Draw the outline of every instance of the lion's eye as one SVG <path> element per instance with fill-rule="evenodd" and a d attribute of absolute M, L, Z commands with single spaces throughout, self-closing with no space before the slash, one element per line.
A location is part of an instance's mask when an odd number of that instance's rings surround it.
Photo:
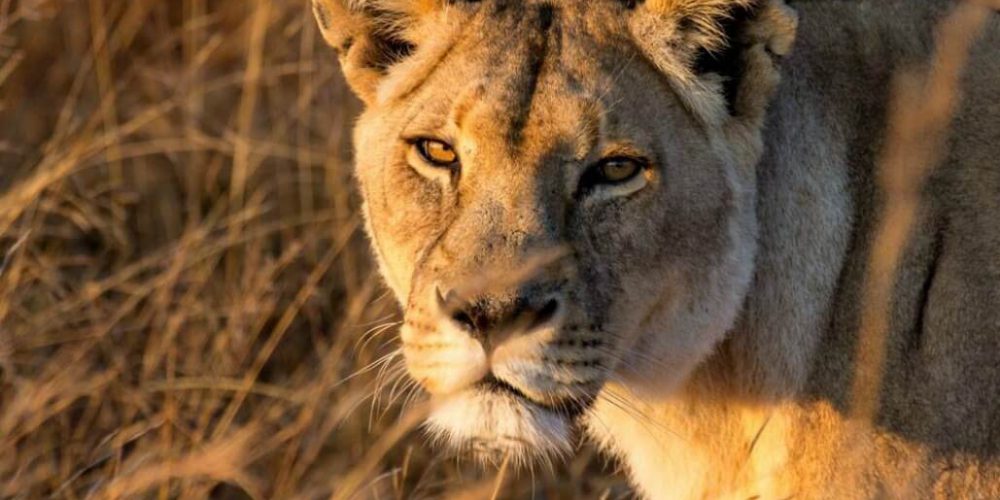
<path fill-rule="evenodd" d="M 635 176 L 642 171 L 643 167 L 638 161 L 627 158 L 612 158 L 602 162 L 597 165 L 598 173 L 600 181 L 607 183 L 620 183 L 628 180 Z"/>
<path fill-rule="evenodd" d="M 646 163 L 638 159 L 626 157 L 613 157 L 605 159 L 594 165 L 586 171 L 580 181 L 579 193 L 586 193 L 601 185 L 609 185 L 607 186 L 626 184 L 641 174 L 646 168 Z"/>
<path fill-rule="evenodd" d="M 413 144 L 422 159 L 430 164 L 439 167 L 453 167 L 458 161 L 458 155 L 451 145 L 441 141 L 430 139 L 420 139 Z"/>

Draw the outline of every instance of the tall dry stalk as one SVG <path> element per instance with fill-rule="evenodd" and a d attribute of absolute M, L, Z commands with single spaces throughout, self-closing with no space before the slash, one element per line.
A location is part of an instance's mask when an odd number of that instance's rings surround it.
<path fill-rule="evenodd" d="M 915 71 L 903 73 L 897 78 L 891 107 L 886 145 L 878 164 L 879 183 L 885 194 L 885 204 L 877 227 L 868 261 L 857 350 L 857 361 L 852 393 L 852 419 L 870 423 L 878 410 L 878 398 L 883 372 L 891 297 L 899 261 L 909 241 L 920 202 L 920 194 L 925 180 L 944 154 L 949 126 L 959 100 L 959 85 L 972 45 L 983 30 L 991 12 L 987 2 L 972 0 L 960 4 L 941 24 L 936 39 L 934 56 L 926 73 Z"/>
<path fill-rule="evenodd" d="M 851 392 L 850 418 L 853 430 L 847 439 L 845 454 L 856 466 L 847 468 L 860 475 L 872 457 L 866 445 L 870 439 L 878 412 L 885 364 L 892 300 L 898 266 L 911 238 L 920 205 L 924 183 L 945 153 L 949 127 L 959 102 L 961 77 L 973 45 L 994 13 L 989 9 L 1000 7 L 1000 3 L 990 0 L 969 0 L 960 4 L 939 25 L 932 58 L 926 70 L 911 70 L 897 75 L 888 120 L 887 140 L 878 163 L 878 182 L 885 195 L 883 210 L 879 217 L 867 263 L 857 344 L 855 370 Z M 900 477 L 896 482 L 896 492 L 910 491 L 919 485 L 922 457 L 915 457 L 913 463 L 906 466 L 909 477 Z M 859 484 L 860 477 L 845 478 L 846 484 Z"/>

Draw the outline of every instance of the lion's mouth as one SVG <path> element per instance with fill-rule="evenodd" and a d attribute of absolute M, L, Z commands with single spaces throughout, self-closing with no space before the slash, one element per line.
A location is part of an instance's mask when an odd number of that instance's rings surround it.
<path fill-rule="evenodd" d="M 571 452 L 579 408 L 566 405 L 543 405 L 533 400 L 515 386 L 498 378 L 488 377 L 465 390 L 439 398 L 425 425 L 433 438 L 455 450 L 470 451 L 481 460 L 494 461 L 508 455 L 513 458 L 515 464 L 525 464 L 536 458 L 563 455 Z"/>
<path fill-rule="evenodd" d="M 509 383 L 499 379 L 492 375 L 489 375 L 476 384 L 476 389 L 498 393 L 506 393 L 514 396 L 518 398 L 530 401 L 530 399 L 521 391 Z"/>
<path fill-rule="evenodd" d="M 589 397 L 582 397 L 571 400 L 555 402 L 547 401 L 540 401 L 532 398 L 513 385 L 492 375 L 489 375 L 474 385 L 475 389 L 486 392 L 499 395 L 506 395 L 524 403 L 533 405 L 569 420 L 574 421 L 591 407 L 595 398 Z"/>

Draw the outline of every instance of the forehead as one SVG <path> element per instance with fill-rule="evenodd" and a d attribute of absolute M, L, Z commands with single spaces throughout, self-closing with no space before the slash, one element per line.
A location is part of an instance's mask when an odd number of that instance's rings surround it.
<path fill-rule="evenodd" d="M 554 38 L 556 42 L 565 41 L 582 42 L 588 40 L 607 41 L 623 34 L 625 27 L 624 22 L 628 9 L 623 2 L 616 0 L 531 0 L 511 1 L 496 0 L 475 3 L 479 6 L 469 9 L 474 13 L 470 18 L 471 24 L 476 25 L 476 32 L 492 39 L 508 39 L 516 37 L 539 43 Z"/>
<path fill-rule="evenodd" d="M 588 79 L 592 85 L 599 83 L 600 74 L 616 72 L 625 58 L 636 56 L 640 52 L 631 44 L 625 20 L 628 8 L 622 0 L 495 0 L 467 1 L 451 0 L 443 9 L 422 14 L 414 32 L 416 52 L 392 71 L 393 76 L 380 95 L 383 102 L 411 97 L 412 92 L 430 81 L 451 84 L 441 73 L 461 72 L 466 79 L 474 79 L 478 82 L 504 83 L 509 86 L 536 87 L 543 73 L 561 73 Z"/>
<path fill-rule="evenodd" d="M 429 30 L 429 39 L 420 45 L 414 61 L 406 65 L 394 76 L 406 86 L 395 93 L 397 100 L 418 115 L 417 121 L 460 121 L 467 118 L 493 123 L 500 138 L 516 144 L 532 122 L 541 124 L 550 132 L 563 123 L 567 129 L 579 129 L 581 122 L 589 123 L 608 118 L 608 112 L 617 107 L 636 109 L 627 102 L 647 100 L 651 81 L 659 79 L 654 68 L 631 42 L 624 24 L 627 4 L 619 0 L 569 1 L 486 1 L 460 8 L 458 13 L 447 13 L 441 18 L 452 25 Z M 423 128 L 438 128 L 445 123 L 435 123 Z"/>

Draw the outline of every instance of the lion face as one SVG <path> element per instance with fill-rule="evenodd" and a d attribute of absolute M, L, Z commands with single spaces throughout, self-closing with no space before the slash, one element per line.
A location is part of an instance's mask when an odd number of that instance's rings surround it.
<path fill-rule="evenodd" d="M 488 456 L 509 453 L 517 459 L 568 451 L 574 422 L 598 397 L 614 398 L 607 383 L 657 395 L 670 394 L 708 354 L 732 324 L 751 275 L 755 241 L 752 177 L 745 161 L 736 161 L 746 145 L 727 133 L 728 121 L 704 110 L 725 107 L 724 92 L 689 75 L 665 73 L 663 61 L 684 61 L 686 54 L 651 55 L 634 33 L 649 28 L 651 13 L 636 19 L 629 2 L 483 2 L 406 14 L 416 18 L 398 38 L 407 56 L 385 65 L 372 87 L 352 81 L 369 105 L 356 127 L 357 174 L 363 193 L 367 225 L 383 274 L 406 313 L 400 336 L 408 372 L 438 403 L 427 424 L 432 433 L 452 445 Z M 329 1 L 316 7 L 329 41 L 350 46 L 360 41 L 334 38 Z M 351 56 L 341 54 L 349 77 Z"/>

